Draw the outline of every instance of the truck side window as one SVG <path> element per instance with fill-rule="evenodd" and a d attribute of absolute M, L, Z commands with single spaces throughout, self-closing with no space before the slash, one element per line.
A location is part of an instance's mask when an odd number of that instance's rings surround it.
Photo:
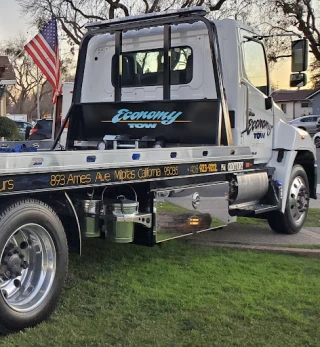
<path fill-rule="evenodd" d="M 154 86 L 163 84 L 163 72 L 164 56 L 163 49 L 157 49 L 155 50 L 128 52 L 122 53 L 122 87 Z M 176 47 L 171 49 L 171 85 L 187 84 L 191 82 L 193 74 L 193 58 L 192 49 L 189 47 Z M 115 85 L 116 78 L 114 65 L 115 61 L 113 56 L 112 63 L 112 84 Z"/>
<path fill-rule="evenodd" d="M 249 39 L 244 38 L 242 48 L 243 46 L 243 56 L 245 75 L 248 81 L 252 83 L 255 87 L 268 96 L 268 83 L 267 64 L 264 50 L 262 44 L 255 41 L 247 40 Z"/>

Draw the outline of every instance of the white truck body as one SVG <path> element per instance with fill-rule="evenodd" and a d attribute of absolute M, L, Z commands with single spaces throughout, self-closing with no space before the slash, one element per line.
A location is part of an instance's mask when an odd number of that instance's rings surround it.
<path fill-rule="evenodd" d="M 268 65 L 261 35 L 233 20 L 211 21 L 205 18 L 206 12 L 200 7 L 89 24 L 80 49 L 75 84 L 64 85 L 62 117 L 63 123 L 51 151 L 35 153 L 1 153 L 0 180 L 0 200 L 4 210 L 0 219 L 0 286 L 2 293 L 0 304 L 0 333 L 13 332 L 39 323 L 50 315 L 61 291 L 67 270 L 68 240 L 69 250 L 81 252 L 82 237 L 104 238 L 112 242 L 150 245 L 221 227 L 236 221 L 237 215 L 266 219 L 274 232 L 292 234 L 300 231 L 307 217 L 310 198 L 316 198 L 316 152 L 310 135 L 285 123 L 285 116 L 271 98 Z M 294 82 L 299 81 L 302 67 L 298 66 Z M 293 50 L 307 45 L 300 39 Z M 58 141 L 66 144 L 57 148 Z"/>

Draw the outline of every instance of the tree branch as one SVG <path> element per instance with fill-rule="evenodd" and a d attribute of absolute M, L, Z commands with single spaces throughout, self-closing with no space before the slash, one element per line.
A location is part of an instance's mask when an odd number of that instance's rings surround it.
<path fill-rule="evenodd" d="M 59 23 L 60 23 L 62 28 L 69 37 L 70 38 L 78 45 L 80 45 L 80 40 L 77 38 L 75 36 L 67 27 L 64 23 L 62 19 L 60 18 L 58 18 Z"/>
<path fill-rule="evenodd" d="M 210 11 L 216 11 L 220 9 L 223 4 L 224 3 L 228 0 L 219 0 L 215 5 L 211 5 L 211 2 L 209 7 Z"/>
<path fill-rule="evenodd" d="M 67 3 L 70 4 L 71 8 L 76 12 L 78 13 L 85 18 L 90 20 L 93 19 L 99 20 L 103 20 L 106 19 L 100 16 L 94 15 L 89 15 L 85 14 L 82 10 L 75 6 L 72 0 L 63 0 Z"/>
<path fill-rule="evenodd" d="M 149 4 L 147 0 L 143 0 L 143 1 L 145 5 L 145 13 L 149 13 Z"/>

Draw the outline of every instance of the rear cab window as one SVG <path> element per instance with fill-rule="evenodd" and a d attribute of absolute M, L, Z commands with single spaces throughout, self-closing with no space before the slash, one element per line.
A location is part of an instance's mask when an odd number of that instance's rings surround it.
<path fill-rule="evenodd" d="M 122 87 L 156 86 L 163 84 L 164 68 L 164 53 L 163 49 L 154 49 L 152 50 L 147 50 L 131 52 L 126 52 L 122 54 Z M 187 84 L 191 82 L 193 75 L 193 53 L 191 47 L 183 46 L 170 49 L 171 85 Z M 112 60 L 112 83 L 114 87 L 116 82 L 115 67 L 115 55 Z"/>

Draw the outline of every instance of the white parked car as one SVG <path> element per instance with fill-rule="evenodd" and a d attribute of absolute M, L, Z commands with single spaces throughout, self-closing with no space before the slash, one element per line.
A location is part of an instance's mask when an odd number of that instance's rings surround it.
<path fill-rule="evenodd" d="M 309 116 L 304 116 L 300 117 L 288 122 L 290 124 L 293 126 L 297 127 L 308 132 L 311 135 L 315 134 L 319 129 L 317 126 L 318 126 L 320 119 L 320 115 L 307 115 Z"/>
<path fill-rule="evenodd" d="M 313 138 L 314 143 L 317 148 L 320 148 L 320 131 L 316 133 Z"/>
<path fill-rule="evenodd" d="M 320 119 L 318 119 L 317 124 L 317 131 L 319 132 L 316 132 L 313 138 L 314 143 L 317 148 L 320 148 Z"/>

